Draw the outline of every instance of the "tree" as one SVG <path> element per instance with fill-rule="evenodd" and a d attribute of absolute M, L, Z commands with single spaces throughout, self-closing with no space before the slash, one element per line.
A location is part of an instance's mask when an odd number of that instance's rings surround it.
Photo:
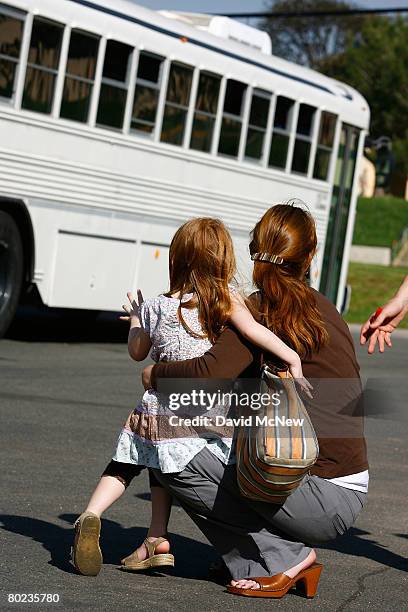
<path fill-rule="evenodd" d="M 405 139 L 408 114 L 408 21 L 402 18 L 372 17 L 365 19 L 358 41 L 350 39 L 345 50 L 325 60 L 320 66 L 320 70 L 330 76 L 343 81 L 354 87 L 366 98 L 371 109 L 371 126 L 370 133 L 372 137 L 389 136 L 394 141 Z M 400 147 L 401 151 L 406 147 Z"/>
<path fill-rule="evenodd" d="M 274 54 L 294 62 L 307 65 L 318 70 L 323 61 L 333 54 L 338 54 L 344 51 L 350 37 L 357 36 L 366 17 L 357 15 L 349 16 L 342 16 L 336 17 L 271 17 L 264 20 L 262 27 L 271 35 L 273 52 Z M 269 7 L 272 13 L 291 12 L 347 10 L 354 7 L 354 3 L 338 0 L 269 0 Z"/>
<path fill-rule="evenodd" d="M 272 37 L 273 53 L 295 62 L 305 64 L 354 87 L 366 98 L 371 110 L 370 134 L 372 138 L 387 136 L 391 138 L 396 159 L 396 171 L 408 173 L 408 131 L 407 127 L 408 107 L 408 19 L 373 15 L 361 16 L 352 15 L 335 17 L 312 17 L 268 18 L 263 25 Z M 271 12 L 343 10 L 354 8 L 352 3 L 334 0 L 269 0 Z"/>

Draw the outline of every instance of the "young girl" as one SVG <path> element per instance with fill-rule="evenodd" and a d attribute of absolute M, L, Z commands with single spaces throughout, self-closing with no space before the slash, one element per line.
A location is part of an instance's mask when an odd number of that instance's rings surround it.
<path fill-rule="evenodd" d="M 129 354 L 136 361 L 143 361 L 151 351 L 152 360 L 183 360 L 200 356 L 210 348 L 227 324 L 232 323 L 245 338 L 287 363 L 291 372 L 308 394 L 310 385 L 304 380 L 299 356 L 273 333 L 254 320 L 243 299 L 231 286 L 236 267 L 231 237 L 221 221 L 209 218 L 190 220 L 178 229 L 170 245 L 169 258 L 170 292 L 145 301 L 138 290 L 138 304 L 128 292 L 130 306 L 122 306 L 128 315 L 120 318 L 130 322 L 128 345 Z M 132 479 L 145 467 L 160 469 L 164 473 L 182 471 L 195 455 L 206 447 L 225 463 L 229 462 L 232 443 L 232 431 L 223 435 L 201 437 L 193 428 L 169 427 L 169 415 L 173 415 L 158 392 L 150 389 L 144 393 L 141 403 L 129 416 L 118 440 L 115 456 L 106 469 L 91 498 L 85 512 L 75 522 L 76 531 L 72 559 L 78 571 L 85 575 L 97 575 L 101 569 L 102 557 L 99 545 L 100 517 L 123 493 Z M 122 569 L 134 571 L 175 564 L 167 537 L 167 528 L 171 505 L 171 496 L 157 483 L 149 469 L 152 506 L 152 520 L 144 543 L 133 553 L 122 561 Z"/>

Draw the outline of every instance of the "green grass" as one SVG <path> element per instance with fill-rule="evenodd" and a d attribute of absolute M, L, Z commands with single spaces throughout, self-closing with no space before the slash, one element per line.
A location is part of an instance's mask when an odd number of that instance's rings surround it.
<path fill-rule="evenodd" d="M 391 247 L 394 241 L 399 239 L 403 229 L 408 225 L 408 202 L 402 199 L 391 197 L 378 197 L 374 198 L 359 198 L 357 206 L 357 212 L 353 240 L 353 244 L 372 246 L 376 246 Z"/>
<path fill-rule="evenodd" d="M 349 323 L 361 323 L 365 322 L 373 311 L 379 306 L 384 304 L 387 300 L 393 296 L 404 278 L 408 273 L 408 269 L 399 267 L 388 267 L 377 265 L 364 264 L 351 262 L 349 268 L 348 282 L 352 285 L 352 291 L 350 308 L 345 317 Z M 400 324 L 400 328 L 408 328 L 408 318 Z"/>

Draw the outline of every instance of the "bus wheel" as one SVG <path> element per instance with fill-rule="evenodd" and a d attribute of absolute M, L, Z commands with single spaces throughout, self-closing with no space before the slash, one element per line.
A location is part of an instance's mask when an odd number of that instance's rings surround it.
<path fill-rule="evenodd" d="M 4 336 L 15 314 L 19 301 L 23 279 L 23 248 L 20 233 L 14 219 L 8 214 L 0 210 L 0 338 Z"/>

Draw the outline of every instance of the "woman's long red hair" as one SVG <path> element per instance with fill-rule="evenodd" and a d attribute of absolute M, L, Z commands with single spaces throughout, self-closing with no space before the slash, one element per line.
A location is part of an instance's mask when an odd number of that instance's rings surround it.
<path fill-rule="evenodd" d="M 187 222 L 178 229 L 171 242 L 169 256 L 170 294 L 178 293 L 180 299 L 179 318 L 185 328 L 193 335 L 201 338 L 187 326 L 182 314 L 181 301 L 184 295 L 190 293 L 195 294 L 189 301 L 183 301 L 183 308 L 193 308 L 197 305 L 199 320 L 205 336 L 214 343 L 226 324 L 231 312 L 231 302 L 229 284 L 233 279 L 236 267 L 233 245 L 231 237 L 225 226 L 220 220 L 211 218 L 197 218 Z"/>
<path fill-rule="evenodd" d="M 254 261 L 253 283 L 259 289 L 260 295 L 258 309 L 265 325 L 287 343 L 303 358 L 311 353 L 319 350 L 328 340 L 328 334 L 318 309 L 313 291 L 307 284 L 306 274 L 317 247 L 317 239 L 314 221 L 310 213 L 299 207 L 288 204 L 278 204 L 268 210 L 254 228 L 250 245 L 250 254 L 264 252 L 281 257 L 284 264 Z"/>

